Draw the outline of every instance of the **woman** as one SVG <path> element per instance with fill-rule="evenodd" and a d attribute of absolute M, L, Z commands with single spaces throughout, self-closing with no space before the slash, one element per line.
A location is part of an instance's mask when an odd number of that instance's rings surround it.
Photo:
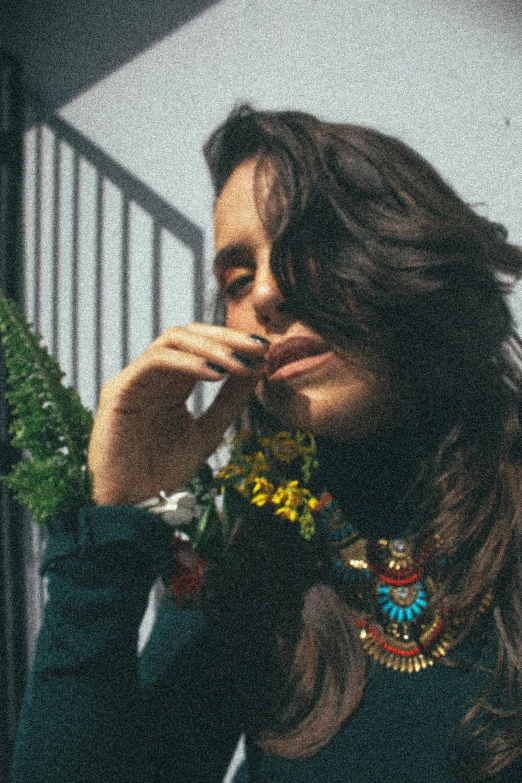
<path fill-rule="evenodd" d="M 196 324 L 169 330 L 104 388 L 89 449 L 97 508 L 87 509 L 73 533 L 58 521 L 51 532 L 46 559 L 50 599 L 21 725 L 14 780 L 220 781 L 240 732 L 246 732 L 250 781 L 383 781 L 519 780 L 522 743 L 520 686 L 522 623 L 520 594 L 521 462 L 519 348 L 504 295 L 522 271 L 522 252 L 507 243 L 504 230 L 473 213 L 420 157 L 396 140 L 363 128 L 324 123 L 301 113 L 257 112 L 242 106 L 211 137 L 205 150 L 215 187 L 215 269 L 224 311 L 224 326 Z M 318 533 L 308 542 L 264 505 L 238 518 L 227 560 L 208 574 L 200 601 L 205 615 L 164 609 L 141 661 L 141 684 L 135 654 L 137 629 L 150 586 L 168 558 L 168 534 L 159 517 L 135 507 L 192 479 L 246 405 L 249 428 L 263 434 L 298 428 L 315 434 L 320 465 L 311 485 L 320 500 L 316 512 Z M 215 403 L 196 421 L 185 405 L 198 380 L 224 381 Z"/>

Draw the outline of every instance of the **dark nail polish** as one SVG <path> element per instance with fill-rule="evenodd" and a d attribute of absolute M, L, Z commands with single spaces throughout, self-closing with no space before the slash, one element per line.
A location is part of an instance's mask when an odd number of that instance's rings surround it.
<path fill-rule="evenodd" d="M 260 336 L 253 334 L 249 336 L 253 341 L 269 346 L 270 342 L 266 339 Z"/>
<path fill-rule="evenodd" d="M 248 369 L 254 369 L 258 363 L 256 361 L 243 356 L 233 351 L 232 357 L 241 364 Z"/>
<path fill-rule="evenodd" d="M 210 369 L 221 374 L 225 374 L 227 372 L 226 368 L 225 368 L 220 365 L 210 361 L 206 361 L 206 366 Z"/>
<path fill-rule="evenodd" d="M 263 357 L 257 357 L 250 359 L 246 357 L 240 355 L 235 352 L 231 354 L 234 359 L 240 363 L 245 367 L 252 370 L 257 369 L 261 366 L 265 364 L 267 360 Z"/>

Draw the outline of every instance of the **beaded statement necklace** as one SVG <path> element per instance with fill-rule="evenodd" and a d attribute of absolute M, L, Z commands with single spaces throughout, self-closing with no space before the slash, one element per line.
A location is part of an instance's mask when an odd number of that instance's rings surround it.
<path fill-rule="evenodd" d="M 319 527 L 332 549 L 333 564 L 344 590 L 347 602 L 354 611 L 361 641 L 364 649 L 372 659 L 388 668 L 405 673 L 414 673 L 426 669 L 445 656 L 461 639 L 466 627 L 470 627 L 469 617 L 430 611 L 430 601 L 441 581 L 443 563 L 427 568 L 423 557 L 416 555 L 413 537 L 390 540 L 382 539 L 372 542 L 362 538 L 349 522 L 345 520 L 336 501 L 327 493 L 319 502 L 316 511 L 319 517 Z M 473 622 L 491 604 L 492 594 L 488 593 L 474 610 Z"/>
<path fill-rule="evenodd" d="M 345 519 L 337 502 L 326 492 L 321 496 L 314 496 L 310 490 L 312 474 L 318 466 L 315 440 L 311 434 L 282 432 L 266 438 L 244 430 L 234 441 L 230 462 L 218 475 L 221 490 L 233 489 L 255 506 L 271 507 L 275 515 L 298 524 L 303 538 L 308 541 L 319 529 L 332 552 L 332 562 L 346 602 L 354 612 L 363 648 L 374 661 L 396 671 L 408 673 L 421 672 L 445 656 L 463 637 L 476 619 L 491 604 L 492 596 L 490 592 L 476 605 L 466 608 L 460 614 L 433 611 L 430 603 L 444 577 L 444 563 L 416 551 L 415 538 L 367 540 Z"/>

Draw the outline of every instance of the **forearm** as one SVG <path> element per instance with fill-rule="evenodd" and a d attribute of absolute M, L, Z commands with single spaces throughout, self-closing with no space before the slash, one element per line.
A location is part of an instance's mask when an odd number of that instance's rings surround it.
<path fill-rule="evenodd" d="M 94 509 L 86 511 L 79 527 L 69 533 L 63 529 L 51 531 L 44 567 L 49 577 L 49 598 L 35 656 L 34 666 L 22 713 L 15 754 L 13 780 L 17 783 L 81 781 L 125 783 L 136 780 L 136 771 L 146 763 L 141 734 L 146 718 L 143 712 L 138 673 L 137 635 L 151 585 L 162 566 L 163 551 L 168 552 L 168 532 L 162 529 L 161 520 L 132 509 Z"/>
<path fill-rule="evenodd" d="M 43 568 L 49 576 L 49 596 L 22 715 L 15 754 L 13 783 L 157 783 L 220 783 L 242 727 L 241 707 L 233 685 L 234 662 L 222 655 L 219 633 L 206 624 L 200 612 L 179 610 L 169 602 L 162 607 L 151 637 L 138 665 L 137 634 L 152 583 L 160 572 L 167 576 L 172 554 L 171 531 L 156 514 L 129 508 L 92 508 L 84 513 L 79 527 L 70 532 L 52 529 Z"/>

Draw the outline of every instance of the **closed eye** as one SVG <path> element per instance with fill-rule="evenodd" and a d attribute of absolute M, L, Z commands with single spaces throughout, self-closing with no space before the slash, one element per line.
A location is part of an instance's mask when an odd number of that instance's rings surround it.
<path fill-rule="evenodd" d="M 227 270 L 232 274 L 228 275 L 225 275 L 225 280 L 221 282 L 221 288 L 225 298 L 233 300 L 239 298 L 249 284 L 253 282 L 254 278 L 254 273 L 244 273 L 234 274 L 234 270 Z"/>
<path fill-rule="evenodd" d="M 244 290 L 255 278 L 255 264 L 251 257 L 250 249 L 241 244 L 232 244 L 224 247 L 217 254 L 214 263 L 214 272 L 219 286 L 222 293 L 225 298 L 233 300 L 239 297 Z"/>

